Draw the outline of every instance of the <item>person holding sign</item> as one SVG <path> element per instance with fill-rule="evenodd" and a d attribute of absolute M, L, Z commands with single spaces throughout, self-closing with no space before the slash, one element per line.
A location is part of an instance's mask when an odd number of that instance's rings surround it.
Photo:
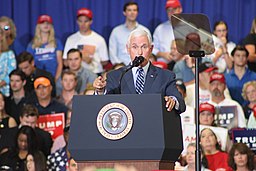
<path fill-rule="evenodd" d="M 173 108 L 179 114 L 185 111 L 186 108 L 185 103 L 183 98 L 177 89 L 175 81 L 175 74 L 171 71 L 162 69 L 154 66 L 149 62 L 149 58 L 152 52 L 153 47 L 151 35 L 143 29 L 137 29 L 133 30 L 129 36 L 126 47 L 131 59 L 134 63 L 138 60 L 138 66 L 126 66 L 121 68 L 117 70 L 112 71 L 107 74 L 107 81 L 101 76 L 94 81 L 93 85 L 96 89 L 96 94 L 150 94 L 154 93 L 157 94 L 161 94 L 165 97 L 167 111 L 171 111 Z"/>
<path fill-rule="evenodd" d="M 229 129 L 238 127 L 242 128 L 246 128 L 246 123 L 244 113 L 242 108 L 239 103 L 231 99 L 226 98 L 224 94 L 224 91 L 226 87 L 226 83 L 224 75 L 219 73 L 215 73 L 211 75 L 210 80 L 210 84 L 211 100 L 208 102 L 214 106 L 215 106 L 215 111 L 217 115 L 217 119 L 216 121 L 218 126 L 225 127 Z"/>

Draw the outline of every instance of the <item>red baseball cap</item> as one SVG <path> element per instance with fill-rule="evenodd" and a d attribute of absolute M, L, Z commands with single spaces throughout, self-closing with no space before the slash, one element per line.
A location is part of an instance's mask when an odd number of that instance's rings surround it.
<path fill-rule="evenodd" d="M 89 18 L 90 19 L 92 19 L 93 15 L 92 11 L 86 8 L 82 8 L 78 10 L 77 13 L 77 17 L 81 16 L 85 16 Z"/>
<path fill-rule="evenodd" d="M 165 7 L 166 9 L 170 7 L 173 8 L 181 7 L 181 4 L 179 0 L 167 0 L 166 3 Z"/>
<path fill-rule="evenodd" d="M 159 61 L 155 61 L 151 63 L 154 64 L 152 65 L 165 69 L 169 68 L 168 67 L 168 66 L 165 62 Z"/>
<path fill-rule="evenodd" d="M 225 78 L 223 74 L 217 73 L 213 73 L 210 77 L 210 83 L 213 81 L 217 80 L 218 81 L 225 84 Z"/>
<path fill-rule="evenodd" d="M 198 68 L 199 73 L 204 72 L 209 72 L 219 69 L 211 63 L 209 62 L 203 62 L 205 63 L 201 63 Z"/>
<path fill-rule="evenodd" d="M 48 15 L 43 15 L 39 16 L 39 17 L 37 21 L 38 24 L 40 24 L 44 22 L 47 22 L 52 24 L 53 22 L 52 18 Z"/>
<path fill-rule="evenodd" d="M 208 111 L 214 114 L 215 114 L 215 107 L 213 105 L 206 102 L 205 103 L 201 103 L 199 106 L 199 111 L 200 113 L 204 111 Z"/>

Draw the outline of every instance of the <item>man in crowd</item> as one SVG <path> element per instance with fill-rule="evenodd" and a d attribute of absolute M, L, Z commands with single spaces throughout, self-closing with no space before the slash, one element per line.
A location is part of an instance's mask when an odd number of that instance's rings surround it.
<path fill-rule="evenodd" d="M 211 100 L 208 102 L 216 107 L 215 108 L 219 109 L 220 107 L 227 106 L 233 106 L 236 108 L 235 111 L 237 114 L 237 116 L 234 116 L 234 120 L 238 119 L 237 120 L 237 124 L 235 123 L 231 123 L 228 125 L 228 129 L 234 128 L 236 127 L 245 128 L 246 126 L 246 122 L 243 110 L 239 103 L 231 99 L 226 98 L 224 94 L 224 91 L 226 87 L 226 83 L 224 75 L 219 73 L 215 73 L 211 75 L 210 80 L 210 85 L 209 89 L 211 93 Z M 215 112 L 217 113 L 216 110 Z"/>
<path fill-rule="evenodd" d="M 108 60 L 109 60 L 108 56 L 107 47 L 106 43 L 103 37 L 91 29 L 91 26 L 93 22 L 93 15 L 92 11 L 86 8 L 82 8 L 77 11 L 77 23 L 79 27 L 79 31 L 71 35 L 67 38 L 66 43 L 64 48 L 64 52 L 63 57 L 65 61 L 67 58 L 67 54 L 70 49 L 75 48 L 80 50 L 82 54 L 83 65 L 88 69 L 97 74 L 99 74 L 103 72 L 104 71 L 103 66 L 108 64 Z"/>
<path fill-rule="evenodd" d="M 17 124 L 21 123 L 20 122 L 19 118 L 21 113 L 21 111 L 24 105 L 26 105 L 28 102 L 29 95 L 28 94 L 25 90 L 24 87 L 26 84 L 26 77 L 24 73 L 20 70 L 19 69 L 15 69 L 9 74 L 11 91 L 12 91 L 12 96 L 9 96 L 6 100 L 5 108 L 6 112 L 16 120 Z"/>
<path fill-rule="evenodd" d="M 26 52 L 22 52 L 22 53 L 18 55 L 17 59 L 18 59 L 17 61 L 19 69 L 23 71 L 25 73 L 26 77 L 25 91 L 31 93 L 33 97 L 34 95 L 35 97 L 34 90 L 34 81 L 36 78 L 41 76 L 46 77 L 49 79 L 53 88 L 52 95 L 54 98 L 56 95 L 56 90 L 54 77 L 48 72 L 44 70 L 36 68 L 35 65 L 33 56 L 30 53 Z"/>
<path fill-rule="evenodd" d="M 112 64 L 118 64 L 122 63 L 126 65 L 128 65 L 131 61 L 126 49 L 126 42 L 131 31 L 137 28 L 143 28 L 149 32 L 150 34 L 150 32 L 147 28 L 140 24 L 136 20 L 138 16 L 139 10 L 138 4 L 135 2 L 128 2 L 124 5 L 123 10 L 123 14 L 126 18 L 125 23 L 117 26 L 113 29 L 110 35 L 109 40 L 109 51 L 110 59 Z"/>
<path fill-rule="evenodd" d="M 172 27 L 171 20 L 171 16 L 174 14 L 179 14 L 182 12 L 182 8 L 181 4 L 179 0 L 167 0 L 166 3 L 165 7 L 168 17 L 169 20 L 163 23 L 162 23 L 158 26 L 156 28 L 153 34 L 154 46 L 153 53 L 157 56 L 158 60 L 158 61 L 162 61 L 168 64 L 169 63 L 173 60 L 170 51 L 170 47 L 172 40 L 174 40 L 173 28 Z"/>
<path fill-rule="evenodd" d="M 134 67 L 130 70 L 126 72 L 123 76 L 122 80 L 120 80 L 121 75 L 126 71 L 127 67 L 123 67 L 117 70 L 112 71 L 107 74 L 107 80 L 100 76 L 95 80 L 93 85 L 96 89 L 96 94 L 149 94 L 154 93 L 161 94 L 165 97 L 167 111 L 171 111 L 173 109 L 179 114 L 185 111 L 185 104 L 183 99 L 181 95 L 178 91 L 175 82 L 175 75 L 173 72 L 156 67 L 152 65 L 149 61 L 150 56 L 153 48 L 151 35 L 143 29 L 137 28 L 130 33 L 127 43 L 127 50 L 129 54 L 132 61 L 137 60 L 138 56 L 142 56 L 142 59 L 138 67 Z"/>
<path fill-rule="evenodd" d="M 39 114 L 39 115 L 52 114 L 60 113 L 64 113 L 65 118 L 66 118 L 68 110 L 68 109 L 64 104 L 60 103 L 56 100 L 51 97 L 51 93 L 53 88 L 49 79 L 45 77 L 39 77 L 34 81 L 34 85 L 36 96 L 36 100 L 33 104 L 37 107 Z"/>

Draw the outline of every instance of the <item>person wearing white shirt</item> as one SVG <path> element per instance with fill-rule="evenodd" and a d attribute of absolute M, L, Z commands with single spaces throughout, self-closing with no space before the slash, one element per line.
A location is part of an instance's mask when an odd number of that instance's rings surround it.
<path fill-rule="evenodd" d="M 109 54 L 110 60 L 113 65 L 122 63 L 126 65 L 128 65 L 131 61 L 130 57 L 126 49 L 126 44 L 128 37 L 131 32 L 132 31 L 137 28 L 142 28 L 149 32 L 150 34 L 150 32 L 147 28 L 140 24 L 136 21 L 138 15 L 139 9 L 138 4 L 135 2 L 128 2 L 124 5 L 123 10 L 123 14 L 126 18 L 125 23 L 117 26 L 113 29 L 110 35 L 109 40 Z"/>
<path fill-rule="evenodd" d="M 77 23 L 79 27 L 79 31 L 69 36 L 66 41 L 64 49 L 63 59 L 66 60 L 67 58 L 67 52 L 71 49 L 73 48 L 78 49 L 82 52 L 83 66 L 88 69 L 97 74 L 99 74 L 103 72 L 104 71 L 103 66 L 107 64 L 109 59 L 108 56 L 107 46 L 105 41 L 103 37 L 91 29 L 93 15 L 92 11 L 86 8 L 82 8 L 78 10 L 77 15 Z"/>

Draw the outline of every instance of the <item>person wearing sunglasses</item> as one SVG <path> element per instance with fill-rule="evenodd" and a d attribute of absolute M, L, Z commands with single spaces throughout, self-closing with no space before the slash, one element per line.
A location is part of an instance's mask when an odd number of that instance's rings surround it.
<path fill-rule="evenodd" d="M 9 49 L 13 50 L 16 56 L 25 50 L 25 48 L 19 41 L 16 37 L 17 37 L 17 32 L 15 24 L 11 18 L 5 16 L 1 16 L 3 17 L 0 17 L 0 26 L 4 31 L 7 42 Z"/>

